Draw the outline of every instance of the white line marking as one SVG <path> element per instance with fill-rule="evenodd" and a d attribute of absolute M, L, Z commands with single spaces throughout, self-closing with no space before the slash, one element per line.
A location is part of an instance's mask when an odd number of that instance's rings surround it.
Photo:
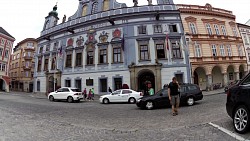
<path fill-rule="evenodd" d="M 214 127 L 217 128 L 223 132 L 238 140 L 241 141 L 245 141 L 247 140 L 242 137 L 238 135 L 233 132 L 222 127 L 211 122 L 209 124 Z"/>

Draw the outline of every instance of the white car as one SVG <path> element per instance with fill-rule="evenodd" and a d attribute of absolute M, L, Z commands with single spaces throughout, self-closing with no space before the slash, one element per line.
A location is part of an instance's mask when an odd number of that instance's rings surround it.
<path fill-rule="evenodd" d="M 63 88 L 59 88 L 57 91 L 49 93 L 48 98 L 50 101 L 59 100 L 66 100 L 70 103 L 75 102 L 73 101 L 77 101 L 79 102 L 82 98 L 83 100 L 83 96 L 81 91 L 78 91 L 80 90 L 76 88 L 62 87 Z"/>
<path fill-rule="evenodd" d="M 99 100 L 101 104 L 102 103 L 107 104 L 111 102 L 123 102 L 136 103 L 137 100 L 142 97 L 142 93 L 141 92 L 137 92 L 133 90 L 129 89 L 119 89 L 121 90 L 117 90 L 109 94 L 101 96 Z"/>

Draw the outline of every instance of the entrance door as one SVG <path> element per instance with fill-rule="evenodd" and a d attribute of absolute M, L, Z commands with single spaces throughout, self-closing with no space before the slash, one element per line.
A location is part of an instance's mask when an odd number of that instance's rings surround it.
<path fill-rule="evenodd" d="M 197 72 L 195 70 L 194 75 L 194 84 L 200 85 L 199 84 L 199 80 Z"/>
<path fill-rule="evenodd" d="M 33 92 L 33 83 L 30 83 L 29 86 L 29 92 Z"/>
<path fill-rule="evenodd" d="M 48 91 L 51 92 L 55 91 L 54 90 L 54 77 L 52 76 L 50 77 L 49 78 L 49 87 Z"/>
<path fill-rule="evenodd" d="M 5 91 L 5 83 L 1 78 L 0 81 L 0 91 Z"/>
<path fill-rule="evenodd" d="M 142 91 L 144 94 L 145 95 L 149 95 L 148 90 L 149 92 L 149 86 L 153 88 L 155 92 L 155 77 L 153 73 L 149 71 L 144 71 L 138 75 L 138 91 Z"/>

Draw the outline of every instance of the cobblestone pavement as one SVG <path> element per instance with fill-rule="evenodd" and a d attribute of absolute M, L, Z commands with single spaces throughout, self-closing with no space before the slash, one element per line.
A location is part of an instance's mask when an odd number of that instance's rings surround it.
<path fill-rule="evenodd" d="M 184 141 L 200 141 L 198 140 L 207 141 L 234 141 L 235 139 L 208 124 L 210 122 L 217 124 L 225 124 L 232 127 L 232 121 L 227 115 L 225 109 L 226 95 L 222 94 L 218 95 L 205 96 L 203 100 L 199 102 L 195 105 L 190 107 L 186 106 L 181 107 L 178 116 L 174 117 L 171 114 L 171 109 L 168 108 L 152 110 L 151 111 L 138 109 L 135 104 L 114 104 L 104 105 L 97 102 L 99 101 L 85 101 L 78 103 L 56 102 L 50 102 L 44 98 L 31 97 L 26 95 L 12 94 L 0 94 L 0 141 L 60 141 L 68 140 L 87 141 L 109 141 L 113 140 L 126 141 L 156 141 L 160 140 L 167 141 L 177 140 Z"/>

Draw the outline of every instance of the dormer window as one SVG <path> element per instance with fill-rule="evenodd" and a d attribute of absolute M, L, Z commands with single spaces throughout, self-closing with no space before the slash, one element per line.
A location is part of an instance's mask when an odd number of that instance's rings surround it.
<path fill-rule="evenodd" d="M 91 14 L 94 14 L 98 12 L 98 2 L 94 2 L 92 5 L 92 9 Z"/>

